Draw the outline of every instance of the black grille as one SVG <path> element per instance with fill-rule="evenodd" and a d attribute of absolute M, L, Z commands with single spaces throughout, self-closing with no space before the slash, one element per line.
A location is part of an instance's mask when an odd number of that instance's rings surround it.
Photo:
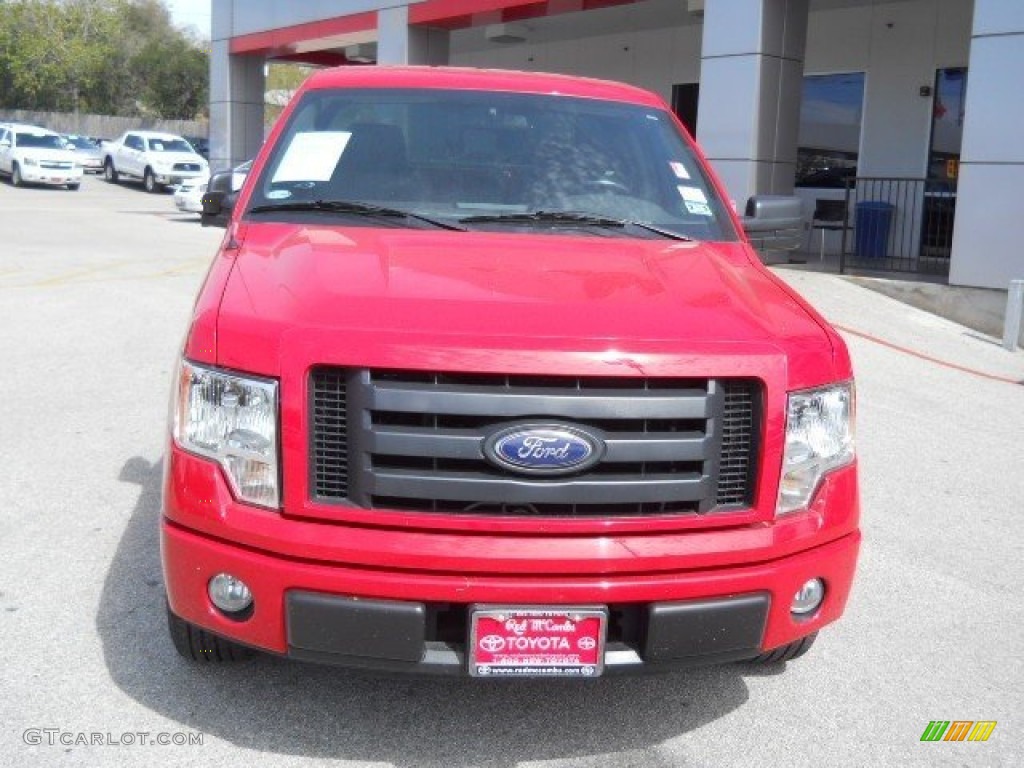
<path fill-rule="evenodd" d="M 197 163 L 175 163 L 172 170 L 179 171 L 196 172 L 201 170 L 201 165 Z"/>
<path fill-rule="evenodd" d="M 312 379 L 312 459 L 310 463 L 313 475 L 313 486 L 317 497 L 328 499 L 345 499 L 348 495 L 348 488 L 347 393 L 347 378 L 344 371 L 320 370 Z"/>
<path fill-rule="evenodd" d="M 569 517 L 677 514 L 698 514 L 750 505 L 755 473 L 760 385 L 752 380 L 541 377 L 350 370 L 322 368 L 312 372 L 311 481 L 316 501 L 422 512 Z M 482 447 L 486 437 L 509 423 L 550 422 L 581 427 L 601 437 L 606 451 L 600 463 L 577 473 L 554 477 L 525 475 L 496 466 L 485 458 Z"/>
<path fill-rule="evenodd" d="M 721 427 L 722 438 L 718 469 L 716 502 L 719 507 L 736 506 L 748 506 L 752 500 L 752 470 L 759 425 L 754 422 L 759 389 L 752 381 L 729 381 L 724 384 L 724 400 Z"/>

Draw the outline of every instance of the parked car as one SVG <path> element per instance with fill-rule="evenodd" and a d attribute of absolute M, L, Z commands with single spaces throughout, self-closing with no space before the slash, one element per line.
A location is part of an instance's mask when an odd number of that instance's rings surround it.
<path fill-rule="evenodd" d="M 187 213 L 202 213 L 202 198 L 207 189 L 209 178 L 204 178 L 187 179 L 175 188 L 174 197 L 174 203 L 179 211 Z"/>
<path fill-rule="evenodd" d="M 89 137 L 71 134 L 63 136 L 65 142 L 75 153 L 78 162 L 86 173 L 100 174 L 103 170 L 103 153 L 99 145 Z"/>
<path fill-rule="evenodd" d="M 209 159 L 209 141 L 205 137 L 193 136 L 186 136 L 185 138 L 198 154 L 208 161 Z"/>
<path fill-rule="evenodd" d="M 36 184 L 54 186 L 63 186 L 70 190 L 79 190 L 83 171 L 74 151 L 67 148 L 61 136 L 57 133 L 37 126 L 14 123 L 0 124 L 0 175 L 8 176 L 15 187 L 25 184 Z"/>
<path fill-rule="evenodd" d="M 175 186 L 186 180 L 204 178 L 210 174 L 207 161 L 195 152 L 184 138 L 170 134 L 145 131 L 129 131 L 113 142 L 104 145 L 104 175 L 107 182 L 116 183 L 123 178 L 141 181 L 147 192 L 155 193 L 163 191 L 167 186 Z"/>
<path fill-rule="evenodd" d="M 853 437 L 854 391 L 850 358 L 841 335 L 760 261 L 709 165 L 660 96 L 631 86 L 559 75 L 425 67 L 346 67 L 313 73 L 286 108 L 243 185 L 196 303 L 173 383 L 160 531 L 169 631 L 179 654 L 204 663 L 239 658 L 257 649 L 296 659 L 404 672 L 495 677 L 593 677 L 737 660 L 771 663 L 797 658 L 845 610 L 859 548 L 858 472 Z M 761 198 L 743 207 L 761 237 L 794 227 L 800 202 Z M 233 193 L 207 190 L 204 217 Z"/>

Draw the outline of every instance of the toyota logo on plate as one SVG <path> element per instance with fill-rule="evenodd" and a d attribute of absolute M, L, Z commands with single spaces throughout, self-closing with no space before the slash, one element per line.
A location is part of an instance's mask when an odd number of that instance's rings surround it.
<path fill-rule="evenodd" d="M 483 650 L 489 653 L 494 653 L 503 650 L 506 644 L 505 639 L 498 635 L 487 635 L 479 640 L 479 647 Z"/>

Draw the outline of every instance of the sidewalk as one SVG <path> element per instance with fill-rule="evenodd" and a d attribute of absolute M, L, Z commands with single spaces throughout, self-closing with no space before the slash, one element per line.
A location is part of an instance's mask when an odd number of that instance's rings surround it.
<path fill-rule="evenodd" d="M 838 275 L 777 265 L 770 268 L 773 272 L 799 292 L 847 337 L 854 335 L 897 348 L 920 357 L 973 371 L 980 375 L 1024 383 L 1024 351 L 1010 352 L 1002 348 L 1000 339 L 985 334 L 862 286 Z"/>

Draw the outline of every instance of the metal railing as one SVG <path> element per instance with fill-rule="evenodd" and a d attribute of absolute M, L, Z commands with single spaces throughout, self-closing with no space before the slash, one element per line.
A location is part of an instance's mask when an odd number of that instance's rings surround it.
<path fill-rule="evenodd" d="M 948 277 L 956 198 L 956 181 L 912 178 L 857 177 L 846 181 L 846 217 L 843 223 L 840 257 L 840 273 L 850 269 L 889 272 L 910 272 Z"/>

